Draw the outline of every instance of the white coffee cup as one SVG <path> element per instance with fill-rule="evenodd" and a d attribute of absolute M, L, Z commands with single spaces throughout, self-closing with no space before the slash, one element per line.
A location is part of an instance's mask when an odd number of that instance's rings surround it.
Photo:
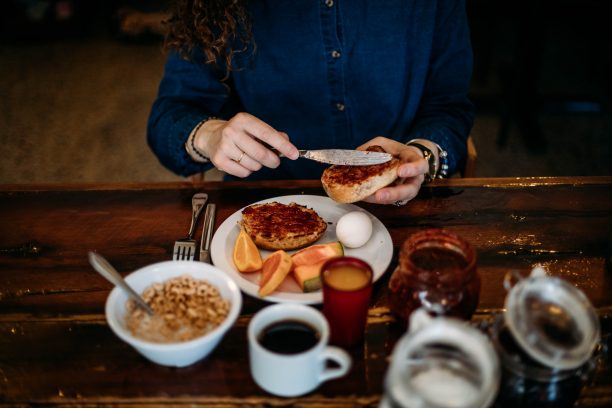
<path fill-rule="evenodd" d="M 277 396 L 290 397 L 302 395 L 314 390 L 318 385 L 325 381 L 343 376 L 347 373 L 351 365 L 351 358 L 344 350 L 328 345 L 329 335 L 329 326 L 323 314 L 314 308 L 299 304 L 276 304 L 263 309 L 256 314 L 251 321 L 248 328 L 248 335 L 251 373 L 256 383 L 265 390 Z M 288 320 L 302 322 L 319 332 L 319 339 L 314 346 L 306 350 L 292 354 L 283 354 L 269 350 L 261 344 L 260 339 L 265 329 L 278 322 L 283 322 Z M 335 368 L 327 368 L 327 360 L 337 363 L 339 367 Z"/>

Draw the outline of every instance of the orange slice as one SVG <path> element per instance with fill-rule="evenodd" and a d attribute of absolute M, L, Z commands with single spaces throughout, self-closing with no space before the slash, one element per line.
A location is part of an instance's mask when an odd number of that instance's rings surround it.
<path fill-rule="evenodd" d="M 233 260 L 236 267 L 239 272 L 246 273 L 255 272 L 261 269 L 263 265 L 262 259 L 258 249 L 249 235 L 248 235 L 242 227 L 235 243 L 233 253 Z"/>
<path fill-rule="evenodd" d="M 282 250 L 278 250 L 272 254 L 264 261 L 263 265 L 261 278 L 259 283 L 260 287 L 258 294 L 263 297 L 267 296 L 275 290 L 284 280 L 291 270 L 292 266 L 291 256 L 286 252 Z"/>

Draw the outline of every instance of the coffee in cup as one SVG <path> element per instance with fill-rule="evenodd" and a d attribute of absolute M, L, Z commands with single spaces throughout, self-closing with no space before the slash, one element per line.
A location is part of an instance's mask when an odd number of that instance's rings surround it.
<path fill-rule="evenodd" d="M 350 357 L 344 350 L 328 345 L 329 337 L 329 326 L 324 316 L 317 310 L 308 306 L 297 304 L 276 304 L 263 309 L 254 316 L 249 325 L 248 332 L 250 367 L 253 378 L 260 387 L 274 395 L 291 397 L 305 394 L 313 390 L 322 382 L 345 375 L 349 370 L 351 363 Z M 327 361 L 335 363 L 333 368 L 328 367 Z"/>

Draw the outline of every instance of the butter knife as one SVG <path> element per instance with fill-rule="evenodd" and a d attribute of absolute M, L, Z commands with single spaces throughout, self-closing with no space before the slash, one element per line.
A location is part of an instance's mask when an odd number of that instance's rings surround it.
<path fill-rule="evenodd" d="M 199 260 L 202 262 L 211 263 L 210 250 L 210 244 L 214 227 L 214 223 L 216 210 L 216 205 L 211 203 L 206 206 L 205 214 L 204 219 L 204 224 L 202 233 L 202 237 L 200 241 L 200 256 Z"/>
<path fill-rule="evenodd" d="M 388 153 L 367 151 L 343 149 L 321 149 L 317 150 L 299 150 L 299 157 L 308 159 L 323 163 L 341 165 L 359 166 L 381 164 L 389 161 L 392 159 L 392 155 Z M 280 157 L 285 157 L 281 153 Z"/>

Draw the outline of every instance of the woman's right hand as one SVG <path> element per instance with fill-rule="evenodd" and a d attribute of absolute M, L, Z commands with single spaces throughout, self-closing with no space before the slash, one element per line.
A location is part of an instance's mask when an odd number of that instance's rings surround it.
<path fill-rule="evenodd" d="M 293 160 L 297 159 L 299 155 L 297 148 L 290 142 L 287 134 L 276 130 L 269 125 L 254 116 L 247 113 L 242 112 L 237 114 L 228 121 L 213 119 L 206 121 L 200 128 L 195 136 L 194 142 L 197 148 L 206 155 L 217 168 L 229 174 L 243 178 L 260 169 L 264 166 L 270 168 L 276 168 L 281 164 L 277 153 L 275 153 L 263 144 L 264 143 L 276 149 L 287 157 Z"/>

